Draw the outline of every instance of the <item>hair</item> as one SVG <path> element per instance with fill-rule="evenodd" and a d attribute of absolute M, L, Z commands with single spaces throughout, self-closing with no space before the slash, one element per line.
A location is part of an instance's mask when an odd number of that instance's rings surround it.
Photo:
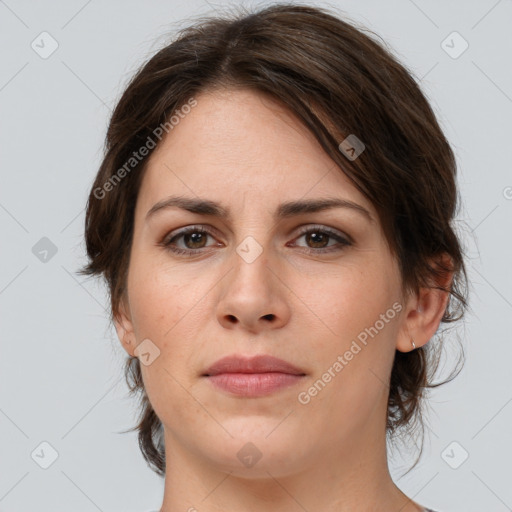
<path fill-rule="evenodd" d="M 216 17 L 201 17 L 192 25 L 178 31 L 177 36 L 139 68 L 130 81 L 112 113 L 105 140 L 104 156 L 88 197 L 85 222 L 85 238 L 88 262 L 79 272 L 84 275 L 102 275 L 108 286 L 111 304 L 111 321 L 118 315 L 120 302 L 125 294 L 134 222 L 134 210 L 143 175 L 152 152 L 132 165 L 134 152 L 152 141 L 157 148 L 161 139 L 157 128 L 163 126 L 169 132 L 169 118 L 198 94 L 222 88 L 242 88 L 269 95 L 293 112 L 314 136 L 340 169 L 376 208 L 388 244 L 399 265 L 403 293 L 418 293 L 421 287 L 434 287 L 449 293 L 449 298 L 441 322 L 450 323 L 461 319 L 467 307 L 467 278 L 461 242 L 453 225 L 459 201 L 454 154 L 413 74 L 392 55 L 392 51 L 369 30 L 343 20 L 324 8 L 278 2 L 252 13 L 245 10 Z M 438 366 L 441 346 L 430 343 L 406 353 L 396 351 L 389 386 L 386 432 L 393 439 L 400 432 L 415 433 L 418 423 L 423 433 L 422 407 L 426 390 L 448 382 L 432 383 L 433 376 Z M 161 422 L 155 413 L 145 391 L 138 358 L 129 356 L 125 364 L 125 378 L 131 393 L 140 395 L 139 423 L 130 430 L 137 430 L 140 449 L 150 468 L 161 476 L 165 475 L 165 451 Z M 356 158 L 348 158 L 339 145 L 351 134 L 364 143 L 364 151 Z M 130 161 L 133 169 L 127 170 L 126 163 Z"/>

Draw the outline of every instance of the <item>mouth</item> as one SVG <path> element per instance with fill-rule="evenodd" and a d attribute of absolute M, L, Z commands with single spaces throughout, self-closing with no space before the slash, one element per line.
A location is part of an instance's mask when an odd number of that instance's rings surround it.
<path fill-rule="evenodd" d="M 297 384 L 306 376 L 305 372 L 288 362 L 268 355 L 263 355 L 252 357 L 233 355 L 221 359 L 208 368 L 202 375 L 217 389 L 232 395 L 247 397 L 255 397 L 268 395 Z"/>

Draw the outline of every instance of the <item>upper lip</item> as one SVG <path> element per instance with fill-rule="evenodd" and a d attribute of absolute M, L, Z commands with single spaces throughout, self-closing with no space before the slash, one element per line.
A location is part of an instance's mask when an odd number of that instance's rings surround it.
<path fill-rule="evenodd" d="M 211 376 L 223 373 L 263 373 L 274 372 L 285 373 L 295 375 L 306 375 L 303 371 L 290 363 L 281 359 L 268 355 L 259 355 L 251 357 L 239 355 L 231 355 L 220 359 L 208 368 L 203 374 L 205 376 Z"/>

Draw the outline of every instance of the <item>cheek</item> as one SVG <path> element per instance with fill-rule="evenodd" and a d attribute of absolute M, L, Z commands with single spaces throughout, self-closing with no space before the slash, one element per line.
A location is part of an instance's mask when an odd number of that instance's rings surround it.
<path fill-rule="evenodd" d="M 395 302 L 395 284 L 392 279 L 393 274 L 378 271 L 364 270 L 360 267 L 330 280 L 325 279 L 322 288 L 310 287 L 307 304 L 322 320 L 316 319 L 314 329 L 318 332 L 309 339 L 309 352 L 314 346 L 315 375 L 303 390 L 310 398 L 310 403 L 304 406 L 304 411 L 313 429 L 323 429 L 327 439 L 347 439 L 364 429 L 367 421 L 377 406 L 385 409 L 388 378 L 395 352 L 394 347 L 397 328 L 397 314 L 393 306 Z M 311 315 L 303 321 L 308 323 Z M 345 420 L 349 415 L 350 421 Z"/>
<path fill-rule="evenodd" d="M 318 333 L 322 332 L 325 336 L 317 340 L 326 339 L 331 347 L 334 336 L 338 349 L 348 344 L 363 331 L 373 325 L 392 305 L 395 300 L 393 277 L 392 271 L 384 272 L 379 266 L 369 263 L 365 265 L 341 265 L 335 270 L 318 273 L 312 277 L 298 279 L 291 286 L 299 297 L 311 329 L 313 323 Z"/>
<path fill-rule="evenodd" d="M 385 273 L 378 265 L 369 264 L 364 266 L 345 267 L 337 273 L 317 281 L 318 286 L 307 286 L 303 283 L 301 291 L 308 307 L 303 323 L 309 325 L 306 329 L 316 331 L 309 341 L 310 345 L 315 347 L 316 371 L 316 378 L 328 383 L 319 401 L 327 400 L 320 408 L 350 411 L 357 411 L 363 402 L 370 407 L 386 388 L 385 383 L 392 364 L 397 330 L 397 288 L 396 275 L 391 265 Z M 311 316 L 310 310 L 316 314 Z M 336 376 L 331 378 L 333 372 Z"/>
<path fill-rule="evenodd" d="M 199 411 L 190 406 L 190 397 L 182 386 L 188 387 L 191 358 L 195 352 L 191 321 L 194 312 L 192 308 L 200 299 L 200 291 L 174 269 L 151 265 L 143 267 L 140 260 L 133 261 L 128 280 L 128 294 L 130 298 L 130 307 L 135 335 L 138 344 L 147 338 L 157 347 L 154 353 L 159 355 L 147 366 L 141 363 L 141 370 L 145 389 L 152 405 L 159 417 L 163 419 L 182 414 L 182 409 L 186 409 L 191 416 L 198 415 Z"/>
<path fill-rule="evenodd" d="M 176 393 L 171 376 L 183 383 L 188 382 L 198 363 L 197 356 L 203 349 L 208 336 L 201 336 L 201 331 L 214 313 L 207 306 L 208 296 L 218 279 L 211 271 L 200 274 L 191 267 L 186 271 L 168 263 L 144 265 L 140 258 L 133 261 L 128 280 L 128 292 L 135 335 L 137 342 L 148 339 L 155 344 L 159 352 L 159 356 L 150 367 L 141 367 L 143 373 L 147 379 L 163 381 Z"/>
<path fill-rule="evenodd" d="M 128 294 L 130 298 L 130 307 L 136 335 L 138 339 L 149 337 L 162 342 L 171 334 L 174 327 L 183 319 L 194 303 L 198 300 L 197 296 L 200 291 L 190 280 L 184 273 L 170 266 L 144 265 L 142 261 L 135 259 L 131 267 L 128 282 Z"/>

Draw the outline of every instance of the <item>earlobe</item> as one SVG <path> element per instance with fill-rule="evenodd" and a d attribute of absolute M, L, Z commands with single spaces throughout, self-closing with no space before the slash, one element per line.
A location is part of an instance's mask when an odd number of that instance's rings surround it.
<path fill-rule="evenodd" d="M 405 318 L 398 337 L 396 349 L 402 352 L 407 352 L 423 346 L 429 342 L 438 329 L 447 307 L 450 294 L 451 283 L 453 278 L 453 272 L 445 270 L 443 266 L 443 271 L 431 288 L 421 288 L 417 295 L 409 299 L 405 313 Z M 446 258 L 443 258 L 443 262 L 446 266 Z"/>

